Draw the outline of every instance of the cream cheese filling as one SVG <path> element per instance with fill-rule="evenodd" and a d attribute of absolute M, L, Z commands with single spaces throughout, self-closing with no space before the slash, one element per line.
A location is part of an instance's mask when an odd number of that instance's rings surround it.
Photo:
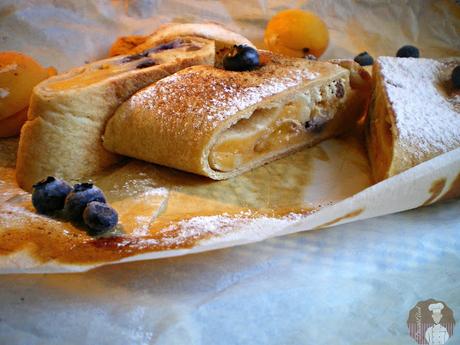
<path fill-rule="evenodd" d="M 345 101 L 348 85 L 344 79 L 334 81 L 322 86 L 313 87 L 306 91 L 289 98 L 283 102 L 277 102 L 255 110 L 250 117 L 240 120 L 221 134 L 216 143 L 212 148 L 209 155 L 209 163 L 212 169 L 224 172 L 231 171 L 274 152 L 282 151 L 308 142 L 321 135 L 324 125 L 332 119 L 340 105 Z"/>

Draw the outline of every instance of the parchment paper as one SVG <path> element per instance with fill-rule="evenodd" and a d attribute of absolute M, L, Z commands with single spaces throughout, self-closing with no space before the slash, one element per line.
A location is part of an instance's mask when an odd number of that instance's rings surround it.
<path fill-rule="evenodd" d="M 453 335 L 446 345 L 459 344 L 460 286 L 460 222 L 458 216 L 460 199 L 411 211 L 352 223 L 325 230 L 303 232 L 247 245 L 182 257 L 143 261 L 101 267 L 84 273 L 66 274 L 0 275 L 0 343 L 11 345 L 124 345 L 128 344 L 145 345 L 219 344 L 226 345 L 274 345 L 285 344 L 310 345 L 417 345 L 410 336 L 406 323 L 410 310 L 420 301 L 432 298 L 443 301 L 454 311 L 457 322 Z"/>
<path fill-rule="evenodd" d="M 454 312 L 458 324 L 460 308 L 460 199 L 414 210 L 337 226 L 331 229 L 298 233 L 237 247 L 174 258 L 133 262 L 102 267 L 84 273 L 66 274 L 0 275 L 0 343 L 11 345 L 51 345 L 200 344 L 413 345 L 406 324 L 409 310 L 419 301 L 433 298 L 445 301 Z M 454 1 L 251 1 L 167 1 L 147 3 L 87 1 L 32 2 L 3 0 L 0 5 L 0 49 L 14 49 L 29 52 L 43 63 L 57 66 L 61 71 L 89 59 L 104 56 L 108 46 L 115 37 L 129 33 L 148 33 L 157 23 L 174 19 L 211 19 L 231 25 L 259 43 L 266 20 L 282 8 L 299 6 L 317 11 L 326 19 L 331 30 L 332 44 L 326 55 L 330 57 L 351 57 L 365 48 L 374 54 L 389 54 L 405 43 L 415 43 L 431 56 L 457 55 L 460 48 L 458 7 Z M 412 201 L 412 192 L 419 184 L 413 178 L 421 174 L 427 182 L 440 176 L 440 171 L 449 172 L 449 181 L 458 168 L 459 152 L 454 152 L 406 174 L 390 184 L 393 203 L 383 210 L 378 208 L 388 199 L 387 184 L 382 184 L 354 197 L 360 205 L 383 200 L 364 212 L 395 212 L 402 194 Z M 416 207 L 431 195 L 426 188 L 420 190 L 408 207 Z M 459 344 L 460 331 L 457 324 L 449 344 Z M 285 231 L 304 230 L 301 221 Z M 344 200 L 341 207 L 351 210 L 350 201 Z M 333 209 L 324 209 L 339 218 L 342 214 Z M 308 227 L 320 224 L 316 214 Z M 264 232 L 262 228 L 258 239 L 262 239 Z M 32 267 L 39 272 L 43 267 Z"/>
<path fill-rule="evenodd" d="M 208 234 L 212 237 L 197 243 L 194 247 L 150 252 L 128 257 L 117 261 L 130 261 L 180 255 L 242 244 L 299 231 L 314 229 L 406 210 L 441 200 L 458 183 L 460 168 L 460 148 L 448 153 L 372 187 L 367 160 L 361 146 L 351 136 L 328 141 L 311 150 L 306 150 L 234 180 L 201 187 L 200 182 L 184 185 L 169 177 L 181 174 L 150 165 L 138 170 L 140 163 L 134 161 L 96 180 L 109 194 L 114 187 L 112 175 L 142 171 L 153 184 L 153 193 L 139 197 L 156 196 L 151 200 L 155 207 L 140 216 L 148 222 L 135 224 L 129 219 L 122 220 L 128 233 L 142 238 L 150 217 L 162 207 L 162 192 L 166 191 L 168 203 L 164 214 L 175 217 L 176 222 L 166 228 L 180 234 L 175 240 Z M 109 46 L 118 36 L 130 34 L 148 34 L 159 24 L 171 21 L 215 20 L 243 33 L 262 48 L 263 30 L 268 19 L 283 8 L 300 6 L 314 11 L 324 18 L 330 29 L 331 45 L 323 58 L 349 58 L 366 49 L 373 55 L 393 55 L 402 44 L 417 44 L 424 57 L 460 56 L 459 9 L 454 1 L 415 1 L 404 4 L 388 1 L 356 3 L 352 1 L 321 1 L 304 4 L 293 2 L 224 1 L 110 2 L 45 2 L 5 1 L 0 9 L 1 50 L 19 50 L 32 55 L 45 65 L 53 65 L 61 71 L 106 56 Z M 0 265 L 2 273 L 28 272 L 57 272 L 85 270 L 112 260 L 89 263 L 67 263 L 56 260 L 36 261 L 27 249 L 1 258 Z M 184 198 L 199 200 L 197 207 L 204 205 L 215 213 L 180 220 L 179 206 Z M 281 218 L 270 213 L 254 216 L 245 212 L 245 207 L 256 207 L 258 211 L 277 211 L 285 206 L 288 210 L 321 208 L 316 212 L 292 212 Z M 4 198 L 12 208 L 21 208 L 25 213 L 30 207 L 26 196 L 14 191 L 19 197 L 13 200 Z M 299 161 L 309 165 L 308 182 L 293 189 L 292 181 L 304 178 L 307 172 L 298 171 Z M 7 162 L 16 143 L 12 140 L 1 142 Z M 3 171 L 3 183 L 11 183 L 15 168 L 7 166 Z M 238 216 L 241 221 L 235 222 L 224 213 L 228 206 L 240 212 Z M 124 200 L 113 200 L 122 212 L 126 205 Z M 233 191 L 234 199 L 227 200 L 228 191 Z"/>

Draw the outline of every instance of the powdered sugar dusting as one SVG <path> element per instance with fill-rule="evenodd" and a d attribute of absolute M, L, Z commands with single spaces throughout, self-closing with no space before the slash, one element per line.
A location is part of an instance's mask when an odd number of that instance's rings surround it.
<path fill-rule="evenodd" d="M 282 72 L 273 73 L 276 68 L 283 69 L 283 65 L 271 65 L 261 69 L 260 72 L 234 72 L 218 70 L 213 67 L 205 66 L 192 67 L 156 82 L 155 87 L 145 89 L 133 96 L 130 101 L 132 107 L 142 106 L 158 112 L 158 116 L 170 116 L 170 112 L 174 110 L 178 118 L 182 113 L 193 114 L 200 114 L 194 120 L 193 127 L 202 128 L 208 125 L 212 128 L 232 115 L 260 102 L 264 99 L 296 86 L 303 82 L 315 79 L 320 74 L 307 68 L 293 68 L 287 65 Z"/>
<path fill-rule="evenodd" d="M 266 236 L 267 232 L 267 228 L 276 228 L 281 229 L 299 220 L 305 215 L 293 213 L 277 218 L 273 217 L 256 215 L 251 210 L 243 211 L 235 215 L 231 215 L 224 213 L 220 215 L 206 216 L 199 216 L 177 222 L 170 225 L 160 231 L 161 237 L 154 243 L 169 247 L 173 247 L 180 246 L 187 242 L 210 238 L 210 241 L 216 240 L 225 235 L 227 241 L 231 237 L 240 238 L 242 232 L 246 232 L 250 233 L 252 237 L 259 236 Z M 152 243 L 146 242 L 143 245 L 149 246 Z"/>
<path fill-rule="evenodd" d="M 0 209 L 0 228 L 5 229 L 18 227 L 30 225 L 29 224 L 31 220 L 37 220 L 44 221 L 52 223 L 59 224 L 59 221 L 49 218 L 43 216 L 38 214 L 33 210 L 28 209 L 28 208 L 18 204 L 11 204 L 10 202 L 6 202 Z"/>
<path fill-rule="evenodd" d="M 144 236 L 148 234 L 149 232 L 149 227 L 152 221 L 154 215 L 150 216 L 144 216 L 140 215 L 142 216 L 135 216 L 134 219 L 136 226 L 132 232 L 131 234 L 134 236 Z"/>
<path fill-rule="evenodd" d="M 460 97 L 449 89 L 449 79 L 453 68 L 460 63 L 460 58 L 455 58 L 440 60 L 385 57 L 378 58 L 385 89 L 396 116 L 396 125 L 397 139 L 395 143 L 395 152 L 402 152 L 407 164 L 415 164 L 460 146 Z"/>
<path fill-rule="evenodd" d="M 135 94 L 118 109 L 108 123 L 105 132 L 105 144 L 108 149 L 121 154 L 171 167 L 176 167 L 182 170 L 201 173 L 208 168 L 204 162 L 206 153 L 221 129 L 225 128 L 245 116 L 249 117 L 257 108 L 269 106 L 277 102 L 285 101 L 294 94 L 312 86 L 312 81 L 320 80 L 324 83 L 344 77 L 350 72 L 339 66 L 325 62 L 314 62 L 302 59 L 287 58 L 266 52 L 261 52 L 265 65 L 254 70 L 242 72 L 229 71 L 210 66 L 193 66 L 180 71 L 171 76 L 164 78 Z M 124 137 L 140 138 L 125 143 Z"/>

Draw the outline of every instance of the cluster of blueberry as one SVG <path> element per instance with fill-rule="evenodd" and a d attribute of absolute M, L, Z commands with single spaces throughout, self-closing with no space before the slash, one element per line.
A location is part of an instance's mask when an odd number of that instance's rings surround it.
<path fill-rule="evenodd" d="M 99 235 L 112 229 L 118 224 L 118 215 L 116 211 L 106 203 L 106 199 L 102 191 L 91 183 L 87 183 L 75 184 L 73 188 L 65 181 L 50 176 L 33 186 L 32 203 L 35 208 L 40 214 L 51 215 L 61 211 L 63 216 L 73 221 L 78 222 L 83 221 L 87 227 L 91 235 Z"/>
<path fill-rule="evenodd" d="M 419 50 L 417 47 L 410 45 L 405 45 L 400 48 L 399 49 L 396 54 L 396 57 L 404 58 L 408 58 L 410 57 L 415 58 L 419 58 L 420 54 Z M 368 54 L 369 53 L 365 51 L 357 55 L 353 60 L 362 66 L 368 66 L 373 64 L 374 60 L 372 56 Z"/>

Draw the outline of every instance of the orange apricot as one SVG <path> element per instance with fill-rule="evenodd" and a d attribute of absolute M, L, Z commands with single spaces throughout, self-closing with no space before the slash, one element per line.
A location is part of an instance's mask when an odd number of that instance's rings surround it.
<path fill-rule="evenodd" d="M 140 44 L 144 43 L 147 37 L 145 36 L 125 36 L 123 37 L 119 37 L 112 45 L 109 51 L 109 55 L 110 57 L 120 55 L 130 54 L 130 51 Z"/>
<path fill-rule="evenodd" d="M 290 9 L 278 13 L 270 20 L 265 30 L 264 41 L 268 49 L 274 52 L 293 57 L 304 57 L 311 54 L 319 58 L 327 48 L 329 41 L 329 34 L 326 24 L 314 13 L 297 9 Z"/>
<path fill-rule="evenodd" d="M 7 118 L 22 110 L 28 106 L 31 93 L 34 86 L 49 76 L 49 71 L 43 67 L 30 57 L 19 52 L 7 51 L 5 52 L 0 52 L 0 120 Z"/>

